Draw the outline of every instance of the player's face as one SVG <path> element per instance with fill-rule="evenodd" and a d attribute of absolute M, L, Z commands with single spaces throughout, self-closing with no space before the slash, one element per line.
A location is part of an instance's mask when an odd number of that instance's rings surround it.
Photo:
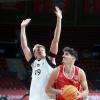
<path fill-rule="evenodd" d="M 71 64 L 73 61 L 74 57 L 68 52 L 64 52 L 63 56 L 61 57 L 63 57 L 62 62 L 66 64 Z"/>
<path fill-rule="evenodd" d="M 42 47 L 37 47 L 35 50 L 34 54 L 37 59 L 41 59 L 41 58 L 46 56 L 46 53 L 44 48 Z"/>

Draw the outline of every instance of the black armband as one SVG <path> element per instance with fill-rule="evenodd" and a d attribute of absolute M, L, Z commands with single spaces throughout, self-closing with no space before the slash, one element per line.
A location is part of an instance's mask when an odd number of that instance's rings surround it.
<path fill-rule="evenodd" d="M 33 55 L 32 57 L 29 61 L 30 66 L 31 65 L 35 59 Z"/>
<path fill-rule="evenodd" d="M 48 63 L 52 68 L 56 68 L 57 66 L 57 65 L 52 63 L 46 55 L 47 64 Z"/>
<path fill-rule="evenodd" d="M 49 51 L 47 55 L 51 57 L 54 57 L 55 59 L 56 55 L 57 54 L 55 54 L 50 51 Z"/>

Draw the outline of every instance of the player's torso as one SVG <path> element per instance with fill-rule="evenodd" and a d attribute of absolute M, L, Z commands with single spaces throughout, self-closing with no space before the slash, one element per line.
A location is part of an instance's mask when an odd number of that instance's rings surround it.
<path fill-rule="evenodd" d="M 79 68 L 75 66 L 73 74 L 70 79 L 67 75 L 65 75 L 64 71 L 64 67 L 61 65 L 59 69 L 58 78 L 57 76 L 56 85 L 58 88 L 61 88 L 65 85 L 70 85 L 70 84 L 75 86 L 78 87 L 80 86 L 79 78 L 78 73 L 79 75 Z"/>
<path fill-rule="evenodd" d="M 64 68 L 62 64 L 60 67 L 59 65 L 59 70 L 56 82 L 55 83 L 55 87 L 58 89 L 60 89 L 64 87 L 64 85 L 75 85 L 73 86 L 77 87 L 78 91 L 79 90 L 81 89 L 81 85 L 80 84 L 78 75 L 79 73 L 79 68 L 75 66 L 74 71 L 74 72 L 71 78 L 70 78 L 64 74 Z M 58 95 L 58 100 L 64 100 L 64 98 L 60 95 Z"/>
<path fill-rule="evenodd" d="M 32 81 L 35 83 L 39 82 L 41 84 L 39 85 L 45 84 L 45 81 L 47 81 L 48 77 L 52 70 L 52 69 L 48 63 L 47 62 L 45 58 L 43 59 L 39 60 L 41 61 L 35 60 L 32 66 L 32 70 L 33 68 L 32 73 Z"/>
<path fill-rule="evenodd" d="M 32 77 L 31 86 L 30 90 L 31 94 L 35 94 L 31 96 L 35 97 L 34 96 L 37 98 L 38 98 L 40 94 L 40 96 L 41 100 L 43 99 L 41 98 L 48 98 L 46 95 L 45 91 L 45 87 L 47 83 L 47 81 L 49 77 L 49 76 L 53 69 L 51 67 L 48 63 L 45 58 L 43 59 L 39 60 L 41 61 L 35 60 L 34 63 L 32 65 L 33 72 L 32 73 Z M 37 97 L 36 96 L 37 94 Z"/>

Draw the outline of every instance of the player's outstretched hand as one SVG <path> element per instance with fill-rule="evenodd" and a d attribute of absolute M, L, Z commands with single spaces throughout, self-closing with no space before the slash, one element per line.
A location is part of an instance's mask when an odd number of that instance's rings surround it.
<path fill-rule="evenodd" d="M 62 12 L 60 8 L 56 6 L 55 7 L 55 13 L 57 17 L 62 19 Z"/>
<path fill-rule="evenodd" d="M 22 21 L 21 26 L 21 27 L 25 27 L 30 23 L 31 19 L 29 18 L 30 19 L 26 19 Z"/>

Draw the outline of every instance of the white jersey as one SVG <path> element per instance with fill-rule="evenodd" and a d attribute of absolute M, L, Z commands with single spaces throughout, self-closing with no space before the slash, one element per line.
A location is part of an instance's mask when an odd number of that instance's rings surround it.
<path fill-rule="evenodd" d="M 32 68 L 32 78 L 31 82 L 30 91 L 29 100 L 53 100 L 51 99 L 50 98 L 50 96 L 49 98 L 45 92 L 45 88 L 49 77 L 51 72 L 52 72 L 53 68 L 51 68 L 51 67 L 48 63 L 46 58 L 42 58 L 40 61 L 36 60 L 31 64 Z"/>

